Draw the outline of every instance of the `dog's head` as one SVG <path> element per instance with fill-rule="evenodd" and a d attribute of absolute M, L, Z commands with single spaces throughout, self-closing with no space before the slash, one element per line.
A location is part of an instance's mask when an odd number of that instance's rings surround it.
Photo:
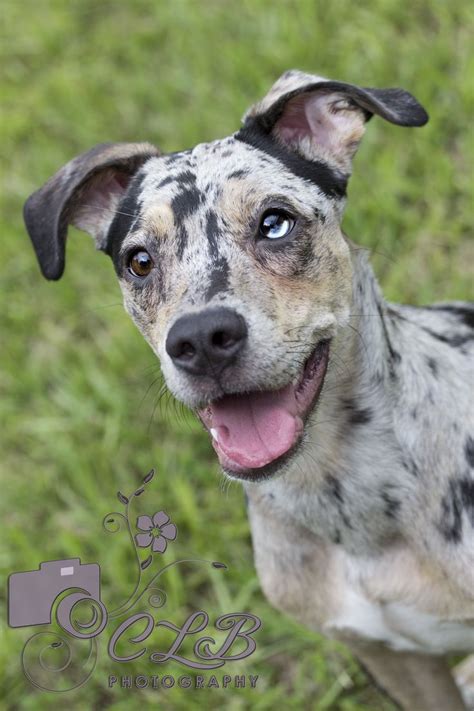
<path fill-rule="evenodd" d="M 196 412 L 212 436 L 222 467 L 230 476 L 259 479 L 277 470 L 291 456 L 319 396 L 330 355 L 330 344 L 338 329 L 347 323 L 351 298 L 351 266 L 349 249 L 340 227 L 351 163 L 367 121 L 374 113 L 399 126 L 420 126 L 428 120 L 425 111 L 409 93 L 399 89 L 365 89 L 290 70 L 279 79 L 262 101 L 246 112 L 243 126 L 235 135 L 166 156 L 149 144 L 104 144 L 72 160 L 26 201 L 25 221 L 45 277 L 58 280 L 64 271 L 66 235 L 69 223 L 92 234 L 98 248 L 111 256 L 123 291 L 125 307 L 160 360 L 170 392 Z"/>

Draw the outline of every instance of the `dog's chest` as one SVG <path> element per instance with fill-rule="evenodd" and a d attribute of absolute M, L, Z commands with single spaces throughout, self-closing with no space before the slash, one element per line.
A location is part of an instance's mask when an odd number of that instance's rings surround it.
<path fill-rule="evenodd" d="M 474 603 L 454 591 L 439 572 L 418 559 L 412 551 L 402 544 L 391 546 L 378 555 L 358 556 L 348 553 L 340 546 L 326 541 L 297 524 L 290 526 L 250 505 L 249 511 L 253 538 L 256 565 L 263 589 L 272 604 L 312 628 L 341 639 L 353 638 L 379 641 L 396 650 L 435 653 L 470 650 L 474 647 Z"/>

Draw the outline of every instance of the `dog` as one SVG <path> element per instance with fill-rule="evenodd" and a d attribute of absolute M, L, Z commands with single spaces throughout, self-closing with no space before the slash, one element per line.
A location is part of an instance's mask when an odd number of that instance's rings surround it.
<path fill-rule="evenodd" d="M 70 224 L 93 235 L 97 248 L 110 256 L 120 283 L 125 308 L 161 362 L 164 378 L 171 393 L 195 412 L 208 432 L 225 475 L 242 482 L 247 497 L 256 566 L 263 590 L 272 604 L 309 627 L 346 642 L 394 702 L 411 711 L 455 711 L 466 707 L 445 660 L 445 654 L 474 652 L 474 453 L 473 366 L 474 304 L 456 302 L 423 307 L 389 304 L 383 298 L 366 256 L 340 229 L 352 159 L 369 120 L 375 115 L 403 127 L 424 126 L 429 116 L 413 96 L 404 90 L 364 88 L 292 70 L 284 73 L 260 102 L 250 108 L 235 135 L 164 156 L 151 143 L 103 144 L 72 160 L 26 201 L 24 217 L 43 275 L 58 280 L 64 271 L 66 234 Z M 469 657 L 459 673 L 467 700 L 474 687 L 473 664 Z"/>

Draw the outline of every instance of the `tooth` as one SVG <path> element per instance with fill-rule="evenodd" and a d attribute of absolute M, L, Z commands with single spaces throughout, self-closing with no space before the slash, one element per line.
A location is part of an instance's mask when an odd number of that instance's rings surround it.
<path fill-rule="evenodd" d="M 217 441 L 218 441 L 218 431 L 214 428 L 210 428 L 210 433 L 214 440 Z"/>

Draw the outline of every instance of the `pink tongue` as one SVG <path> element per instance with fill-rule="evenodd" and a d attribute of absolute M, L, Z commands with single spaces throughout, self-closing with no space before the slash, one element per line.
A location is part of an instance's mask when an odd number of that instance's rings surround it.
<path fill-rule="evenodd" d="M 214 445 L 224 468 L 257 468 L 262 467 L 284 454 L 295 444 L 303 429 L 303 422 L 297 414 L 298 408 L 295 397 L 294 387 L 290 385 L 281 390 L 272 392 L 253 393 L 246 395 L 227 396 L 211 404 L 211 426 L 217 435 L 217 443 L 214 438 Z"/>

